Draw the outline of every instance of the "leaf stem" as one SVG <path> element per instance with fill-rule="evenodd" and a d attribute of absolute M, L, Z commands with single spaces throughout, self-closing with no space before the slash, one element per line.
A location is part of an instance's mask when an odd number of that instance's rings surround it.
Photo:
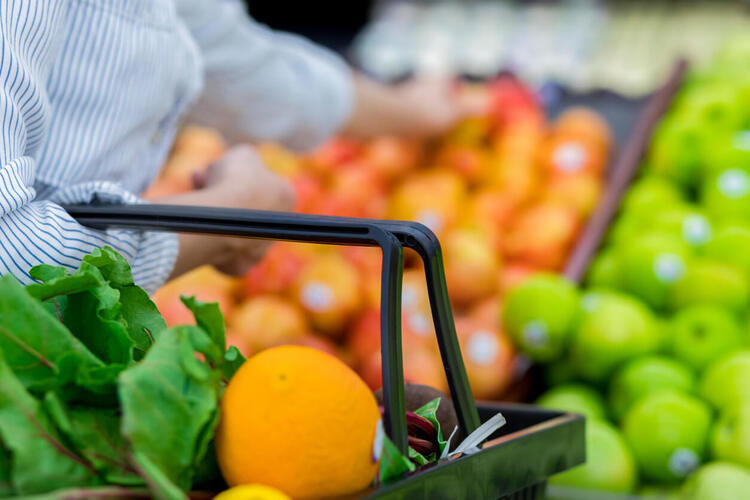
<path fill-rule="evenodd" d="M 56 365 L 47 359 L 40 353 L 30 346 L 19 339 L 8 330 L 4 327 L 0 325 L 0 331 L 3 335 L 22 349 L 34 357 L 37 358 L 40 363 L 52 370 L 56 371 L 57 369 Z"/>

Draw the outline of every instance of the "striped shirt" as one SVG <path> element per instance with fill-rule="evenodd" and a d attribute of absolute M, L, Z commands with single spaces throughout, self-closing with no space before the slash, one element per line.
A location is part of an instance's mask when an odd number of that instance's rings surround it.
<path fill-rule="evenodd" d="M 238 0 L 0 0 L 0 273 L 12 273 L 25 282 L 32 281 L 27 270 L 42 262 L 76 269 L 82 257 L 98 246 L 110 245 L 130 260 L 136 282 L 152 291 L 170 274 L 178 251 L 175 235 L 119 230 L 97 231 L 78 225 L 59 205 L 69 203 L 88 203 L 96 200 L 139 203 L 138 195 L 157 176 L 182 119 L 218 128 L 232 141 L 276 139 L 295 149 L 307 149 L 334 133 L 352 110 L 352 88 L 348 69 L 338 57 L 295 36 L 273 32 L 251 20 Z"/>

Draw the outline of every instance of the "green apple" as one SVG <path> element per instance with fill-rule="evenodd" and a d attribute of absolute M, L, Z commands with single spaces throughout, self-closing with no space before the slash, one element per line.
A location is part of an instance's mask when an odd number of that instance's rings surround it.
<path fill-rule="evenodd" d="M 707 367 L 699 383 L 699 393 L 701 397 L 710 403 L 718 410 L 729 410 L 744 402 L 750 401 L 750 350 L 745 349 L 725 356 L 715 361 Z"/>
<path fill-rule="evenodd" d="M 578 324 L 573 339 L 570 355 L 571 363 L 578 375 L 587 381 L 598 383 L 605 381 L 619 366 L 633 358 L 654 352 L 659 349 L 661 340 L 657 322 L 647 306 L 635 298 L 615 292 L 593 292 L 584 295 L 581 304 L 585 312 Z"/>
<path fill-rule="evenodd" d="M 725 462 L 712 462 L 701 467 L 686 481 L 682 488 L 682 498 L 692 500 L 736 500 L 750 498 L 750 471 L 738 465 Z"/>
<path fill-rule="evenodd" d="M 720 134 L 710 142 L 710 152 L 705 161 L 706 166 L 704 175 L 709 175 L 727 169 L 737 168 L 750 173 L 750 133 L 746 130 L 733 130 L 725 134 Z"/>
<path fill-rule="evenodd" d="M 609 248 L 597 254 L 588 271 L 586 279 L 588 285 L 594 287 L 620 288 L 622 285 L 621 260 L 617 251 L 613 248 Z"/>
<path fill-rule="evenodd" d="M 649 155 L 649 163 L 651 167 L 651 172 L 668 178 L 684 186 L 693 186 L 698 182 L 701 171 L 702 147 L 705 135 L 698 115 L 686 116 L 676 113 L 668 119 L 663 121 L 658 127 L 654 135 Z"/>
<path fill-rule="evenodd" d="M 708 82 L 692 88 L 683 103 L 683 107 L 691 118 L 690 122 L 695 124 L 703 131 L 714 134 L 718 132 L 736 130 L 742 126 L 744 121 L 744 111 L 741 107 L 742 97 L 742 91 L 740 87 L 727 79 Z"/>
<path fill-rule="evenodd" d="M 610 383 L 609 396 L 610 409 L 615 420 L 621 420 L 629 408 L 637 401 L 646 395 L 656 391 L 667 389 L 688 393 L 694 392 L 695 384 L 695 377 L 689 368 L 676 360 L 662 356 L 653 355 L 635 359 L 629 362 L 617 371 Z"/>
<path fill-rule="evenodd" d="M 750 468 L 750 400 L 732 408 L 725 410 L 714 427 L 711 437 L 711 448 L 712 454 L 715 458 L 736 463 Z"/>
<path fill-rule="evenodd" d="M 711 240 L 713 230 L 711 222 L 705 213 L 695 205 L 684 203 L 682 204 L 673 204 L 651 215 L 649 227 L 649 232 L 672 234 L 682 239 L 690 248 L 701 248 Z"/>
<path fill-rule="evenodd" d="M 742 270 L 746 275 L 750 277 L 750 224 L 742 222 L 728 222 L 718 226 L 712 238 L 704 248 L 704 255 L 708 258 L 728 264 Z"/>
<path fill-rule="evenodd" d="M 606 419 L 606 406 L 602 397 L 597 391 L 590 387 L 583 384 L 567 384 L 552 388 L 543 394 L 536 400 L 535 404 L 546 408 L 581 414 L 588 419 Z"/>
<path fill-rule="evenodd" d="M 707 175 L 701 186 L 700 195 L 700 203 L 708 213 L 718 219 L 734 217 L 747 218 L 750 214 L 750 174 L 747 170 L 737 167 L 731 167 L 716 170 Z"/>
<path fill-rule="evenodd" d="M 671 320 L 669 341 L 668 349 L 674 356 L 697 371 L 702 371 L 713 361 L 728 353 L 741 349 L 745 341 L 745 335 L 740 324 L 735 316 L 727 310 L 720 307 L 708 305 L 696 305 L 679 310 Z"/>
<path fill-rule="evenodd" d="M 588 490 L 596 490 L 629 493 L 635 489 L 638 479 L 637 469 L 631 452 L 622 436 L 614 427 L 607 423 L 599 420 L 586 420 L 586 463 L 563 473 L 552 476 L 549 480 L 549 485 Z"/>
<path fill-rule="evenodd" d="M 505 302 L 503 317 L 505 327 L 516 344 L 532 359 L 538 361 L 548 361 L 559 358 L 567 344 L 578 312 L 579 304 L 578 292 L 574 284 L 561 276 L 548 274 L 540 274 L 526 280 L 508 293 Z"/>
<path fill-rule="evenodd" d="M 621 250 L 621 271 L 623 288 L 646 302 L 653 307 L 661 309 L 668 305 L 676 285 L 684 276 L 688 270 L 691 253 L 689 247 L 677 236 L 668 234 L 650 233 L 636 238 L 624 244 Z"/>
<path fill-rule="evenodd" d="M 692 396 L 675 391 L 663 390 L 648 394 L 636 402 L 626 413 L 623 420 L 623 433 L 633 452 L 644 478 L 666 483 L 679 481 L 685 478 L 701 464 L 705 454 L 711 422 L 711 410 L 704 402 Z"/>
<path fill-rule="evenodd" d="M 622 201 L 622 208 L 623 212 L 639 213 L 649 215 L 653 215 L 654 211 L 662 209 L 663 207 L 682 202 L 685 199 L 680 187 L 666 178 L 653 175 L 648 175 L 638 180 L 630 186 Z"/>
<path fill-rule="evenodd" d="M 711 304 L 740 312 L 745 310 L 750 299 L 750 285 L 746 276 L 738 269 L 719 261 L 708 259 L 694 259 L 689 265 L 685 274 L 675 285 L 672 295 L 672 305 L 675 310 L 697 304 Z"/>
<path fill-rule="evenodd" d="M 608 241 L 611 247 L 618 247 L 624 242 L 629 241 L 641 233 L 648 224 L 648 217 L 644 213 L 633 211 L 624 211 L 614 222 L 608 234 Z"/>

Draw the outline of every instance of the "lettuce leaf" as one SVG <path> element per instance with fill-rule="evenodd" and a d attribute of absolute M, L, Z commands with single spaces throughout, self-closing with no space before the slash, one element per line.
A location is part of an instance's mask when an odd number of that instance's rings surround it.
<path fill-rule="evenodd" d="M 12 275 L 0 276 L 0 349 L 9 368 L 26 388 L 33 392 L 43 393 L 74 382 L 79 372 L 105 367 L 104 363 L 96 356 L 55 317 L 48 312 L 39 301 L 33 298 Z"/>
<path fill-rule="evenodd" d="M 132 449 L 136 467 L 144 473 L 147 484 L 158 484 L 164 498 L 172 498 L 170 484 L 184 491 L 190 489 L 197 466 L 204 457 L 218 421 L 218 400 L 222 373 L 195 357 L 198 352 L 208 359 L 215 357 L 218 348 L 201 328 L 194 326 L 179 326 L 166 331 L 156 342 L 141 362 L 122 372 L 119 378 L 119 394 L 122 410 L 122 433 Z"/>
<path fill-rule="evenodd" d="M 5 447 L 11 454 L 10 478 L 16 494 L 26 494 L 40 493 L 55 489 L 76 486 L 85 486 L 101 484 L 96 469 L 89 462 L 75 453 L 64 441 L 43 408 L 39 401 L 32 396 L 16 376 L 2 354 L 0 354 L 0 437 Z"/>

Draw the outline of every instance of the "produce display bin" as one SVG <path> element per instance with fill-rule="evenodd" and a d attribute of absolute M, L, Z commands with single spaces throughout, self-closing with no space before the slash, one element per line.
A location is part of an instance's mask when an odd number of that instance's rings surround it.
<path fill-rule="evenodd" d="M 492 499 L 543 499 L 547 477 L 584 462 L 584 417 L 522 405 L 491 403 L 477 403 L 473 400 L 461 355 L 446 286 L 440 245 L 435 235 L 423 225 L 412 222 L 385 221 L 231 209 L 153 205 L 124 206 L 102 205 L 97 206 L 69 206 L 65 209 L 82 224 L 101 229 L 114 227 L 141 230 L 183 232 L 326 244 L 376 246 L 382 249 L 381 314 L 381 349 L 383 362 L 384 424 L 386 432 L 400 451 L 406 454 L 407 446 L 401 340 L 401 283 L 404 247 L 415 250 L 424 262 L 431 309 L 444 369 L 462 433 L 467 436 L 483 422 L 498 412 L 502 412 L 508 423 L 488 439 L 477 453 L 458 456 L 422 467 L 399 481 L 363 492 L 355 497 L 369 498 Z"/>
<path fill-rule="evenodd" d="M 650 95 L 642 98 L 630 98 L 605 90 L 577 93 L 558 87 L 546 92 L 546 107 L 549 114 L 554 117 L 572 106 L 585 106 L 601 114 L 608 122 L 612 129 L 617 147 L 611 159 L 604 190 L 598 204 L 586 223 L 566 262 L 563 274 L 576 283 L 581 283 L 591 261 L 600 245 L 619 206 L 620 200 L 637 173 L 655 126 L 664 114 L 681 86 L 688 67 L 686 61 L 680 60 L 675 65 L 661 88 Z M 520 363 L 521 369 L 515 375 L 516 381 L 503 396 L 502 400 L 519 401 L 534 400 L 544 389 L 540 383 L 541 378 L 536 367 L 528 363 Z"/>
<path fill-rule="evenodd" d="M 649 145 L 654 128 L 666 111 L 682 84 L 687 70 L 687 62 L 682 60 L 677 62 L 663 86 L 646 99 L 626 99 L 607 92 L 599 92 L 567 97 L 566 102 L 576 102 L 593 107 L 607 116 L 609 110 L 612 125 L 621 146 L 613 163 L 605 191 L 596 209 L 590 218 L 577 244 L 568 258 L 564 273 L 567 277 L 576 282 L 581 281 L 613 218 L 619 207 L 620 201 L 638 170 L 644 155 Z"/>

